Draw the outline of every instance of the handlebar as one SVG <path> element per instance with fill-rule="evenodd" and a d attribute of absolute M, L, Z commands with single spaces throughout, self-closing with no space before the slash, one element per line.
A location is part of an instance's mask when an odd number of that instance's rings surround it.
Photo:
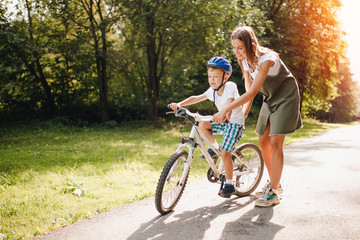
<path fill-rule="evenodd" d="M 205 115 L 200 115 L 199 113 L 195 113 L 191 112 L 187 109 L 183 107 L 178 107 L 177 111 L 168 112 L 165 114 L 169 114 L 174 113 L 176 117 L 180 117 L 187 118 L 187 116 L 193 117 L 195 121 L 199 122 L 202 121 L 209 121 L 213 120 L 213 116 L 212 115 L 208 115 L 204 116 Z"/>

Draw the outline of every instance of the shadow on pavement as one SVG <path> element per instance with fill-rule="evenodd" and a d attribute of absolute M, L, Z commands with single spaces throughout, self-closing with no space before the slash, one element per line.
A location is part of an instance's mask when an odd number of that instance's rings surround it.
<path fill-rule="evenodd" d="M 216 227 L 212 222 L 218 217 L 223 215 L 227 215 L 240 210 L 254 201 L 254 197 L 247 197 L 248 199 L 245 203 L 241 204 L 238 200 L 241 198 L 232 198 L 214 206 L 208 207 L 202 207 L 192 211 L 188 211 L 178 214 L 175 211 L 164 216 L 158 216 L 143 224 L 127 239 L 131 240 L 148 239 L 175 239 L 205 239 L 205 234 L 208 229 Z M 283 228 L 283 227 L 270 223 L 273 215 L 273 208 L 262 209 L 258 208 L 253 208 L 235 221 L 230 221 L 225 224 L 221 239 L 242 239 L 241 235 L 247 239 L 251 236 L 266 236 L 266 239 L 272 239 L 279 230 Z M 258 231 L 266 231 L 259 235 Z M 220 228 L 215 231 L 221 231 Z"/>
<path fill-rule="evenodd" d="M 293 152 L 299 152 L 310 151 L 314 150 L 319 151 L 323 150 L 336 148 L 339 149 L 351 149 L 352 147 L 353 146 L 348 146 L 346 143 L 342 142 L 309 142 L 311 143 L 305 142 L 300 142 L 292 144 L 291 143 L 290 147 Z M 286 146 L 285 149 L 287 148 Z"/>
<path fill-rule="evenodd" d="M 223 231 L 221 239 L 244 239 L 248 240 L 255 239 L 274 239 L 277 232 L 278 232 L 285 227 L 270 222 L 273 216 L 274 211 L 274 207 L 262 208 L 255 207 L 243 215 L 237 220 L 232 222 L 228 222 L 225 227 Z"/>
<path fill-rule="evenodd" d="M 345 145 L 347 144 L 343 142 L 334 143 L 336 142 L 310 142 L 312 143 L 304 142 L 300 142 L 291 145 L 291 147 L 285 147 L 284 150 L 285 161 L 286 165 L 301 167 L 299 166 L 305 166 L 320 167 L 324 165 L 324 160 L 325 162 L 329 155 L 335 154 L 331 152 L 336 150 L 339 157 L 341 156 L 340 151 L 342 152 L 349 150 L 349 151 L 353 149 L 352 146 Z"/>

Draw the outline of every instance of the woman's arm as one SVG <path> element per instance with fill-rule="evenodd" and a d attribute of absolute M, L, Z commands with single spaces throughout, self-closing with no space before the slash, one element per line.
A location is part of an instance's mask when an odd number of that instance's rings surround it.
<path fill-rule="evenodd" d="M 228 98 L 225 104 L 225 106 L 229 105 L 230 104 L 234 101 L 234 98 Z M 226 119 L 229 120 L 230 120 L 230 119 L 232 112 L 233 111 L 228 111 L 226 114 Z"/>
<path fill-rule="evenodd" d="M 274 65 L 274 62 L 270 60 L 267 60 L 260 65 L 258 73 L 254 81 L 252 82 L 250 87 L 248 91 L 242 95 L 230 104 L 214 115 L 214 120 L 218 123 L 223 122 L 227 113 L 228 112 L 240 106 L 246 104 L 244 103 L 252 102 L 258 92 L 263 84 L 265 80 L 270 67 Z M 249 78 L 249 76 L 244 75 L 244 77 Z"/>
<path fill-rule="evenodd" d="M 250 76 L 248 71 L 243 71 L 245 86 L 245 88 L 246 92 L 250 90 L 252 82 L 250 79 Z M 247 117 L 252 105 L 253 99 L 247 102 L 243 105 L 243 113 L 245 116 L 246 119 Z"/>

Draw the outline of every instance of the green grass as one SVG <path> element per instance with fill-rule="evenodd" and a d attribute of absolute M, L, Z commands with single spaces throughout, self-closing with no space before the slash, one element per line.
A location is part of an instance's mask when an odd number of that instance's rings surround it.
<path fill-rule="evenodd" d="M 36 124 L 18 124 L 1 127 L 0 144 L 0 239 L 30 239 L 36 236 L 113 208 L 154 195 L 158 178 L 164 165 L 176 148 L 181 137 L 179 124 L 164 123 L 161 128 L 156 128 L 139 124 L 129 124 L 111 128 L 95 126 L 82 128 L 65 126 L 57 124 L 41 123 Z M 315 135 L 336 127 L 341 127 L 346 125 L 321 123 L 313 120 L 305 120 L 303 129 L 287 137 L 286 144 Z M 190 182 L 206 176 L 207 163 L 198 157 L 200 153 L 197 149 L 190 176 Z M 254 131 L 254 124 L 249 121 L 246 132 L 241 143 L 246 142 L 257 143 L 257 137 Z M 190 129 L 188 125 L 183 131 L 185 135 Z M 221 143 L 221 137 L 217 135 L 217 140 Z"/>

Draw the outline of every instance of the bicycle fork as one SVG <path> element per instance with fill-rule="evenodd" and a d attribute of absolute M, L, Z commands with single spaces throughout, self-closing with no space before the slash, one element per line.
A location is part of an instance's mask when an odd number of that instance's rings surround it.
<path fill-rule="evenodd" d="M 189 138 L 190 139 L 186 139 L 182 138 L 180 143 L 176 151 L 178 153 L 180 153 L 182 150 L 187 148 L 188 150 L 188 155 L 186 160 L 184 163 L 184 171 L 183 169 L 182 175 L 179 182 L 180 187 L 184 182 L 190 169 L 193 159 L 193 155 L 196 145 L 196 144 L 193 139 Z M 175 164 L 173 168 L 174 170 L 175 168 Z M 190 143 L 191 145 L 191 146 L 189 145 Z M 171 173 L 172 175 L 172 172 Z"/>

